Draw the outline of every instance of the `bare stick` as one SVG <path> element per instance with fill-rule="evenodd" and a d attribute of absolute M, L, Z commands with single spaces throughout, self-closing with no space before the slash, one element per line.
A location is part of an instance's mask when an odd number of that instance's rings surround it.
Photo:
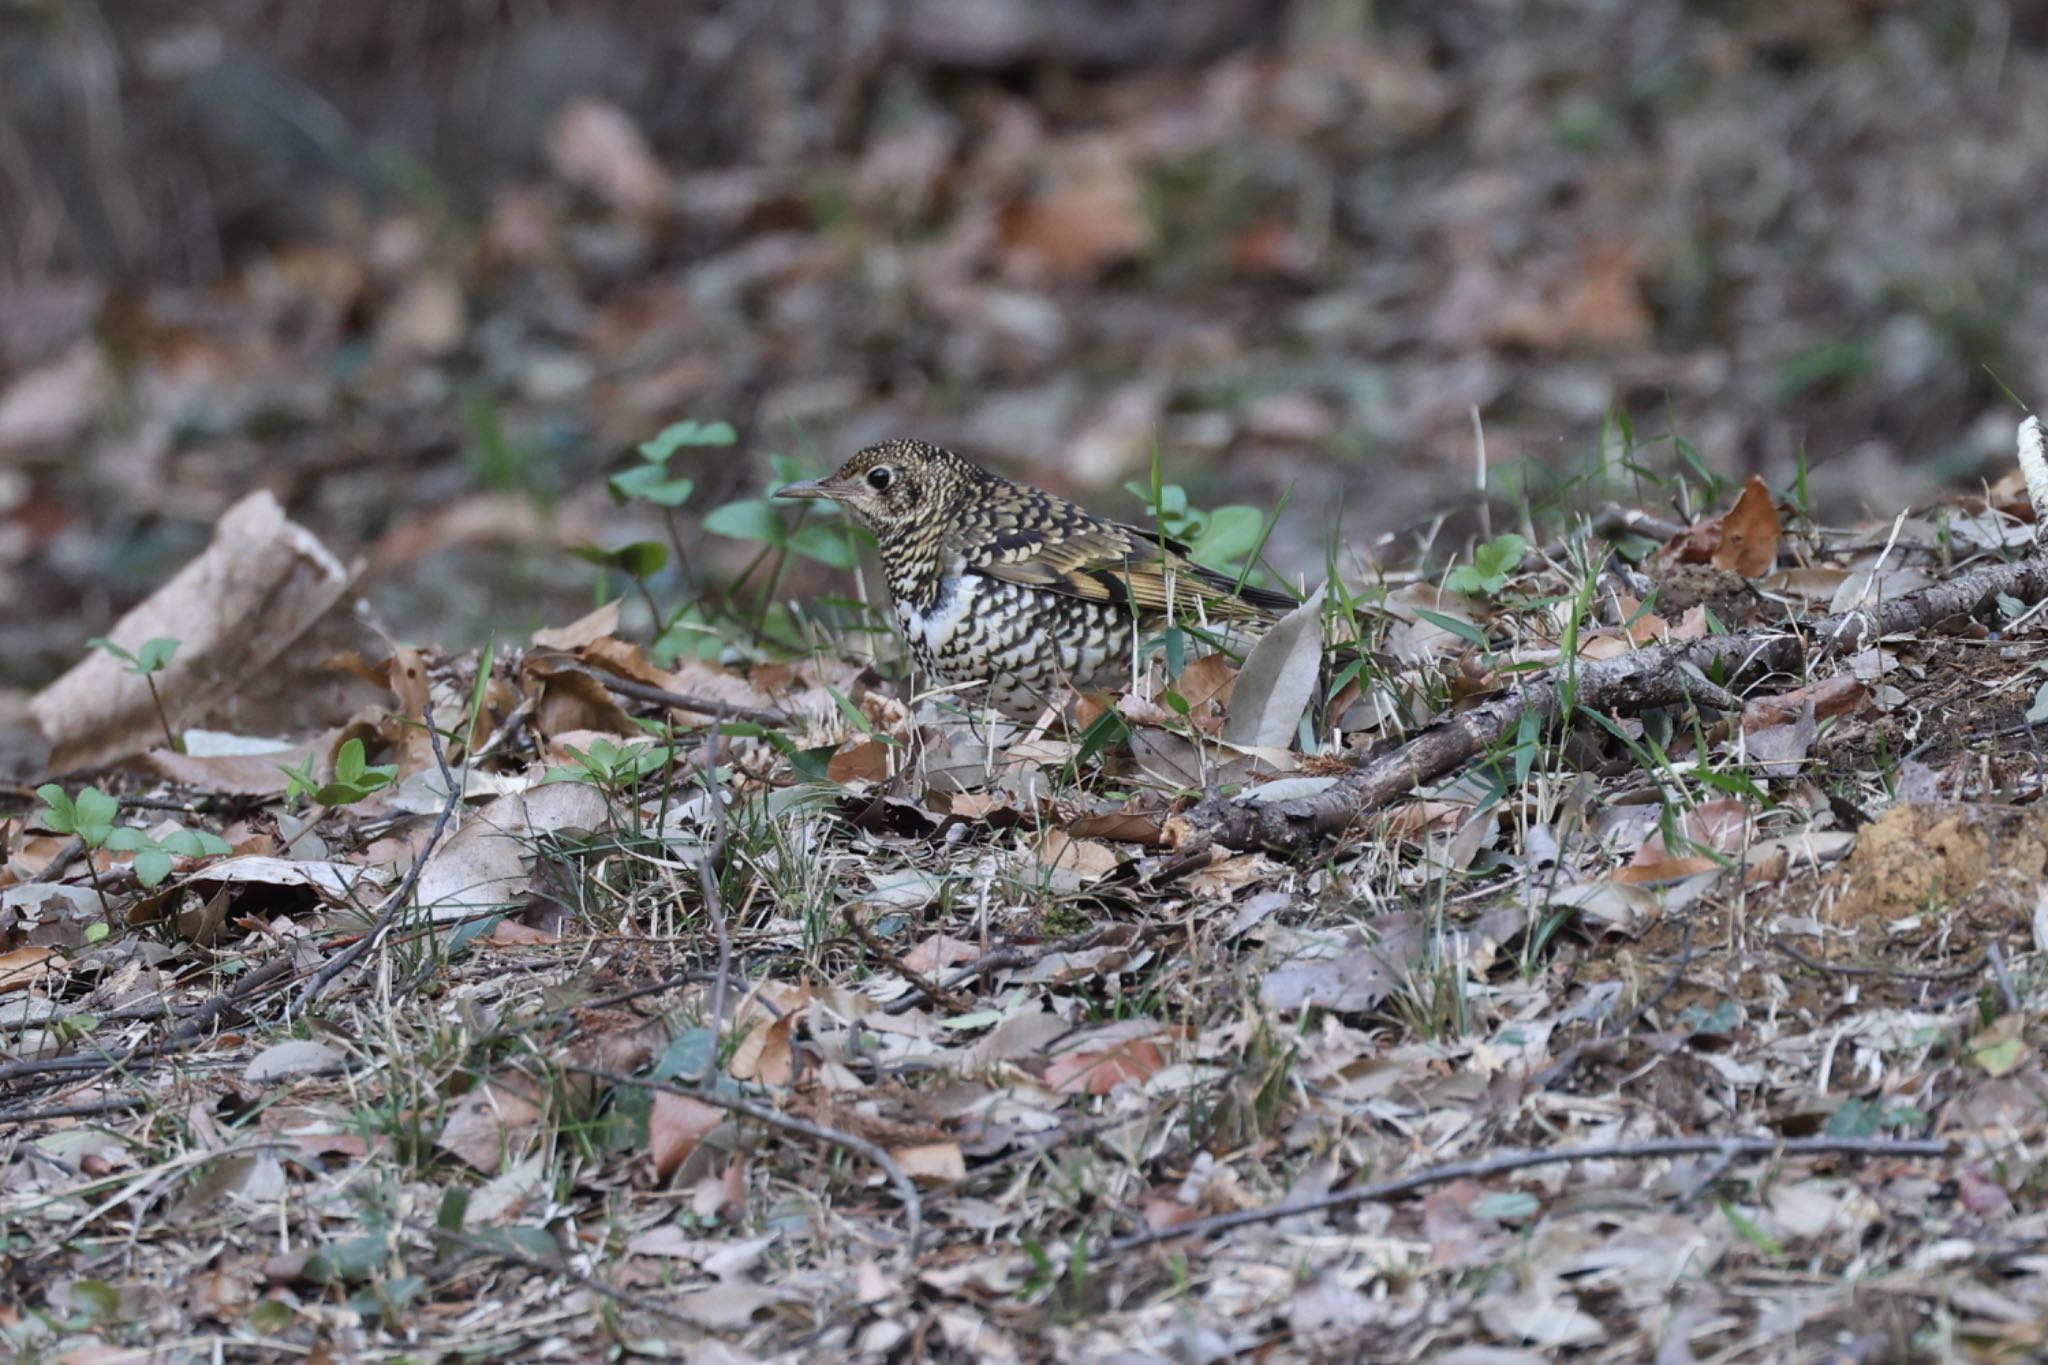
<path fill-rule="evenodd" d="M 723 792 L 716 779 L 718 764 L 719 730 L 726 717 L 723 706 L 715 717 L 707 740 L 707 760 L 701 767 L 704 791 L 713 813 L 713 838 L 699 853 L 697 867 L 701 894 L 713 932 L 718 955 L 712 1007 L 712 1041 L 702 1073 L 692 1079 L 707 1092 L 716 1086 L 719 1045 L 723 1035 L 732 952 L 730 933 L 719 881 L 719 868 L 725 857 L 729 835 Z"/>
<path fill-rule="evenodd" d="M 71 1056 L 20 1062 L 0 1066 L 0 1083 L 41 1075 L 124 1069 L 138 1063 L 157 1060 L 174 1054 L 199 1041 L 206 1028 L 229 1009 L 240 1006 L 290 974 L 293 966 L 288 954 L 282 954 L 254 970 L 231 987 L 202 1002 L 158 1044 L 140 1043 L 121 1055 Z"/>
<path fill-rule="evenodd" d="M 296 1012 L 305 1013 L 329 984 L 373 949 L 390 928 L 411 897 L 425 867 L 448 826 L 463 797 L 463 784 L 456 780 L 448 764 L 440 734 L 433 723 L 431 699 L 423 706 L 423 717 L 434 756 L 449 792 L 429 836 L 400 884 L 389 897 L 370 929 L 352 944 L 333 955 L 310 979 L 296 1001 Z"/>
<path fill-rule="evenodd" d="M 485 1240 L 461 1231 L 409 1222 L 405 1225 L 418 1234 L 453 1243 L 473 1253 L 491 1256 L 543 1275 L 568 1280 L 620 1305 L 694 1327 L 697 1321 L 657 1301 L 635 1292 L 618 1288 L 565 1264 L 529 1254 L 512 1247 Z"/>
<path fill-rule="evenodd" d="M 913 1181 L 889 1153 L 876 1144 L 848 1132 L 800 1119 L 764 1105 L 712 1089 L 685 1085 L 565 1062 L 562 1069 L 595 1078 L 617 1087 L 632 1087 L 658 1091 L 696 1100 L 815 1141 L 841 1146 L 871 1162 L 886 1175 L 904 1210 L 906 1229 L 905 1260 L 916 1257 L 923 1234 L 922 1202 Z"/>
<path fill-rule="evenodd" d="M 102 1100 L 42 1108 L 0 1112 L 0 1126 L 17 1126 L 65 1118 L 95 1117 L 112 1113 L 129 1111 L 143 1107 L 147 1102 L 140 1096 L 126 1096 Z"/>
<path fill-rule="evenodd" d="M 1479 1179 L 1529 1168 L 1591 1160 L 1642 1160 L 1684 1155 L 1757 1156 L 1841 1155 L 1850 1156 L 1940 1157 L 1950 1153 L 1950 1143 L 1936 1139 L 1702 1137 L 1597 1144 L 1548 1150 L 1505 1152 L 1484 1159 L 1436 1164 L 1413 1174 L 1368 1184 L 1297 1202 L 1291 1201 L 1199 1219 L 1168 1228 L 1136 1234 L 1110 1242 L 1106 1250 L 1120 1252 L 1173 1240 L 1210 1235 L 1253 1224 L 1280 1220 L 1301 1214 L 1326 1212 L 1365 1203 L 1389 1201 L 1427 1188 L 1462 1179 Z"/>
<path fill-rule="evenodd" d="M 871 952 L 878 956 L 926 997 L 954 1014 L 968 1013 L 972 1007 L 971 1002 L 908 965 L 889 945 L 874 934 L 860 918 L 854 904 L 847 904 L 842 907 L 842 919 L 858 940 Z"/>
<path fill-rule="evenodd" d="M 735 719 L 775 726 L 787 725 L 791 717 L 781 710 L 753 707 L 683 694 L 594 669 L 585 669 L 607 689 L 618 695 L 723 719 Z"/>
<path fill-rule="evenodd" d="M 1158 924 L 1135 926 L 1111 924 L 1098 926 L 1052 942 L 1029 947 L 1015 944 L 996 949 L 965 965 L 936 983 L 941 990 L 951 992 L 989 972 L 1006 968 L 1032 965 L 1048 956 L 1083 951 L 1099 946 L 1140 946 L 1151 939 L 1181 928 L 1175 924 Z M 906 1013 L 926 997 L 923 984 L 912 980 L 919 993 L 908 993 L 886 1006 L 884 1012 L 890 1014 Z"/>
<path fill-rule="evenodd" d="M 1937 970 L 1920 970 L 1877 965 L 1858 965 L 1833 963 L 1817 959 L 1795 947 L 1783 937 L 1774 937 L 1771 941 L 1774 948 L 1801 965 L 1822 973 L 1856 977 L 1878 977 L 1930 982 L 1945 982 L 1965 979 L 1976 976 L 1986 960 L 1982 956 L 1968 964 L 1957 968 Z"/>

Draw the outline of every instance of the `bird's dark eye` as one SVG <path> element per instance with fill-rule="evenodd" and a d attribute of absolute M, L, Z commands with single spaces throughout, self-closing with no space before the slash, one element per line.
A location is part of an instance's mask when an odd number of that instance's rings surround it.
<path fill-rule="evenodd" d="M 887 490 L 891 485 L 894 479 L 894 472 L 889 466 L 877 466 L 867 473 L 867 481 L 871 488 L 878 492 Z"/>

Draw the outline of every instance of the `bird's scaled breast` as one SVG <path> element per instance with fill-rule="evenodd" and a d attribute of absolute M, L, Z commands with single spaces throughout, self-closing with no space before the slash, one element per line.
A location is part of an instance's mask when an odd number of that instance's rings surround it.
<path fill-rule="evenodd" d="M 969 573 L 944 580 L 929 607 L 899 601 L 897 611 L 907 638 L 922 665 L 945 684 L 990 684 L 986 699 L 1013 713 L 1035 712 L 1069 685 L 1085 689 L 1124 685 L 1130 678 L 1134 627 L 1126 609 Z"/>

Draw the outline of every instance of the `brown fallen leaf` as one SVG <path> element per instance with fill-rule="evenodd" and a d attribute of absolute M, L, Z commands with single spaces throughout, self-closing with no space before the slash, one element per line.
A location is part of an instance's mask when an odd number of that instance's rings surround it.
<path fill-rule="evenodd" d="M 657 1177 L 666 1180 L 724 1118 L 723 1112 L 700 1100 L 666 1091 L 655 1091 L 649 1118 L 649 1155 Z"/>
<path fill-rule="evenodd" d="M 1771 495 L 1760 477 L 1751 475 L 1734 505 L 1720 520 L 1720 538 L 1710 560 L 1716 568 L 1733 571 L 1748 579 L 1760 578 L 1775 567 L 1781 535 L 1781 524 Z"/>
<path fill-rule="evenodd" d="M 974 960 L 981 955 L 975 945 L 944 934 L 934 934 L 925 939 L 904 955 L 903 965 L 910 970 L 924 975 Z"/>
<path fill-rule="evenodd" d="M 1047 830 L 1034 851 L 1038 862 L 1056 875 L 1063 874 L 1082 885 L 1092 884 L 1116 869 L 1123 859 L 1108 845 L 1093 840 L 1076 838 L 1059 829 Z"/>
<path fill-rule="evenodd" d="M 1750 820 L 1748 805 L 1738 798 L 1728 797 L 1701 803 L 1686 812 L 1676 821 L 1681 852 L 1669 848 L 1661 829 L 1654 829 L 1638 849 L 1628 865 L 1613 872 L 1612 880 L 1623 885 L 1636 885 L 1677 879 L 1723 868 L 1725 860 L 1708 854 L 1734 855 L 1744 844 Z"/>
<path fill-rule="evenodd" d="M 1845 671 L 1812 685 L 1771 696 L 1752 698 L 1746 702 L 1742 715 L 1742 728 L 1746 732 L 1794 722 L 1810 706 L 1816 719 L 1828 719 L 1860 711 L 1869 700 L 1869 691 L 1866 685 L 1851 672 Z"/>
<path fill-rule="evenodd" d="M 1027 280 L 1042 274 L 1085 279 L 1107 267 L 1139 255 L 1151 245 L 1154 229 L 1145 208 L 1142 184 L 1127 155 L 1109 138 L 1086 138 L 1066 147 L 1057 155 L 1047 183 L 1038 191 L 1008 207 L 1002 216 L 1001 239 L 1011 272 Z"/>
<path fill-rule="evenodd" d="M 826 774 L 831 781 L 843 784 L 885 781 L 890 774 L 892 746 L 879 739 L 869 738 L 850 743 L 837 752 L 827 761 Z"/>
<path fill-rule="evenodd" d="M 542 1117 L 542 1107 L 532 1094 L 530 1082 L 522 1076 L 509 1075 L 483 1083 L 465 1094 L 451 1111 L 435 1144 L 483 1173 L 496 1175 L 504 1166 L 508 1156 L 515 1155 Z"/>
<path fill-rule="evenodd" d="M 1158 1040 L 1166 1036 L 1166 1030 L 1148 1021 L 1129 1021 L 1089 1031 L 1082 1039 L 1053 1059 L 1045 1074 L 1046 1083 L 1063 1094 L 1105 1095 L 1126 1082 L 1143 1083 L 1165 1067 L 1167 1060 Z"/>
<path fill-rule="evenodd" d="M 602 831 L 610 823 L 610 807 L 603 793 L 594 787 L 576 782 L 556 782 L 497 798 L 475 814 L 439 846 L 422 871 L 416 887 L 417 903 L 432 921 L 461 919 L 478 912 L 507 907 L 524 896 L 532 877 L 531 866 L 539 836 L 571 832 L 592 833 Z"/>
<path fill-rule="evenodd" d="M 66 968 L 66 960 L 51 947 L 24 946 L 0 954 L 0 993 L 29 988 L 45 977 L 59 973 Z"/>

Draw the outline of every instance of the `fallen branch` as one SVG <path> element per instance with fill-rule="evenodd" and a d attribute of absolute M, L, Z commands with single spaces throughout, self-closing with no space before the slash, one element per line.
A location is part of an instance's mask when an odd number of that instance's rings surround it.
<path fill-rule="evenodd" d="M 1609 659 L 1550 669 L 1520 686 L 1462 712 L 1444 714 L 1398 747 L 1369 760 L 1331 786 L 1310 796 L 1268 802 L 1211 796 L 1166 823 L 1166 842 L 1184 855 L 1218 846 L 1292 853 L 1346 830 L 1364 816 L 1426 783 L 1444 778 L 1513 736 L 1527 714 L 1552 722 L 1568 707 L 1630 712 L 1679 703 L 1700 692 L 1699 674 L 1718 674 L 1729 681 L 1762 673 L 1798 673 L 1819 660 L 1860 651 L 1889 636 L 1921 630 L 1943 620 L 1972 612 L 1986 599 L 2003 594 L 2030 604 L 2048 598 L 2048 558 L 2036 556 L 1981 568 L 1876 606 L 1840 613 L 1803 626 L 1776 625 L 1636 650 Z"/>
<path fill-rule="evenodd" d="M 0 1066 L 0 1084 L 37 1076 L 120 1070 L 170 1057 L 199 1041 L 205 1030 L 224 1013 L 247 1003 L 263 991 L 289 977 L 294 966 L 288 954 L 282 954 L 249 973 L 229 989 L 213 995 L 192 1010 L 157 1044 L 140 1043 L 120 1055 L 70 1056 L 11 1063 Z"/>
<path fill-rule="evenodd" d="M 1397 1198 L 1420 1190 L 1463 1179 L 1478 1179 L 1541 1166 L 1593 1160 L 1642 1160 L 1685 1155 L 1718 1155 L 1727 1159 L 1747 1155 L 1815 1155 L 1937 1157 L 1950 1153 L 1950 1143 L 1939 1139 L 1703 1137 L 1595 1144 L 1538 1151 L 1505 1152 L 1489 1158 L 1437 1164 L 1412 1174 L 1334 1192 L 1316 1198 L 1230 1212 L 1110 1241 L 1106 1250 L 1118 1252 L 1190 1237 L 1203 1237 L 1244 1226 Z"/>
<path fill-rule="evenodd" d="M 785 726 L 791 718 L 783 711 L 749 706 L 677 693 L 657 686 L 623 678 L 601 670 L 585 668 L 588 673 L 608 690 L 621 696 L 714 717 L 714 724 L 725 719 L 743 720 L 770 726 Z"/>

